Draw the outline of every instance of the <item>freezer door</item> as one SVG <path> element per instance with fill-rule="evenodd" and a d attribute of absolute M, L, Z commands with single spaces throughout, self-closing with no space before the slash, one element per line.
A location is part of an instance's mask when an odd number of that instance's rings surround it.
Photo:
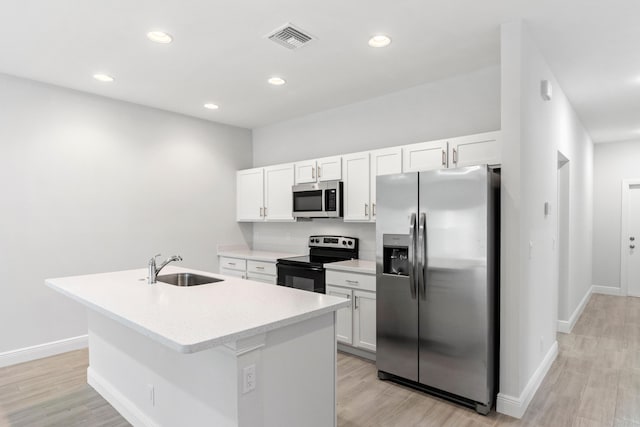
<path fill-rule="evenodd" d="M 419 290 L 419 382 L 475 401 L 485 403 L 490 401 L 490 373 L 487 368 L 491 362 L 488 312 L 490 303 L 487 276 L 487 247 L 488 193 L 489 189 L 488 172 L 485 165 L 463 168 L 424 172 L 420 172 L 418 251 L 420 275 Z"/>
<path fill-rule="evenodd" d="M 377 312 L 377 343 L 376 362 L 378 370 L 414 381 L 418 381 L 418 308 L 417 287 L 414 279 L 415 267 L 415 233 L 418 204 L 418 173 L 377 176 L 376 260 L 377 277 L 376 290 Z"/>

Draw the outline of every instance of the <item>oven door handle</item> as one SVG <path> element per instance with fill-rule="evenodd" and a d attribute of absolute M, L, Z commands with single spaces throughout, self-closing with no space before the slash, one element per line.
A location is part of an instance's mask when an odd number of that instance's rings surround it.
<path fill-rule="evenodd" d="M 320 272 L 324 271 L 324 267 L 310 267 L 296 266 L 285 264 L 281 264 L 279 263 L 275 266 L 278 268 L 284 268 L 292 270 L 305 271 L 309 271 Z"/>

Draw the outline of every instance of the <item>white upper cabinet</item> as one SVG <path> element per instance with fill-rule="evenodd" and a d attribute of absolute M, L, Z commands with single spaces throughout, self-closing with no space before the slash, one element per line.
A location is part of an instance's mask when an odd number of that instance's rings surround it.
<path fill-rule="evenodd" d="M 342 156 L 334 156 L 332 157 L 328 157 L 317 160 L 317 173 L 318 181 L 323 181 L 338 180 L 343 179 L 342 174 Z"/>
<path fill-rule="evenodd" d="M 496 165 L 501 163 L 501 159 L 500 132 L 490 132 L 486 133 L 455 138 L 449 140 L 449 158 L 450 160 L 449 167 L 459 167 L 483 164 Z"/>
<path fill-rule="evenodd" d="M 375 221 L 376 213 L 376 176 L 400 173 L 402 172 L 402 147 L 393 147 L 391 148 L 383 149 L 372 151 L 370 154 L 370 172 L 371 176 L 370 181 L 370 191 L 371 213 L 370 217 L 372 221 Z"/>
<path fill-rule="evenodd" d="M 343 156 L 343 171 L 342 175 L 344 180 L 344 221 L 369 221 L 371 212 L 369 196 L 370 192 L 370 166 L 369 151 L 362 153 L 356 153 Z"/>
<path fill-rule="evenodd" d="M 295 182 L 296 184 L 317 182 L 316 163 L 315 159 L 310 161 L 296 162 L 295 165 Z"/>
<path fill-rule="evenodd" d="M 236 213 L 237 221 L 262 221 L 264 216 L 263 181 L 263 168 L 255 168 L 257 169 L 242 170 L 237 172 L 237 206 Z"/>
<path fill-rule="evenodd" d="M 342 179 L 342 156 L 333 156 L 324 158 L 305 161 L 295 163 L 295 184 L 310 183 L 321 181 L 338 180 Z"/>
<path fill-rule="evenodd" d="M 431 170 L 447 168 L 447 140 L 440 140 L 407 145 L 402 147 L 403 167 L 403 172 L 414 172 L 426 170 Z"/>
<path fill-rule="evenodd" d="M 295 220 L 292 214 L 292 187 L 294 183 L 294 168 L 293 164 L 283 164 L 264 168 L 264 209 L 263 214 L 266 221 L 293 221 Z"/>
<path fill-rule="evenodd" d="M 237 171 L 237 221 L 259 222 L 264 221 L 294 221 L 292 213 L 292 187 L 294 179 L 294 164 L 285 164 L 266 167 Z"/>

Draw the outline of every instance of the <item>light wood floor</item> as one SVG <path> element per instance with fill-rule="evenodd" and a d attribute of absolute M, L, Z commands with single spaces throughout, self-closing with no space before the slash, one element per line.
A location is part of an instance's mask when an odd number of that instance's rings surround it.
<path fill-rule="evenodd" d="M 640 299 L 594 295 L 571 335 L 558 334 L 560 353 L 522 420 L 518 420 L 493 412 L 485 418 L 470 410 L 393 383 L 377 380 L 375 365 L 367 361 L 340 353 L 338 359 L 338 423 L 339 427 L 442 426 L 602 427 L 640 427 Z M 130 426 L 127 422 L 86 383 L 87 350 L 80 350 L 61 355 L 0 369 L 0 426 Z"/>

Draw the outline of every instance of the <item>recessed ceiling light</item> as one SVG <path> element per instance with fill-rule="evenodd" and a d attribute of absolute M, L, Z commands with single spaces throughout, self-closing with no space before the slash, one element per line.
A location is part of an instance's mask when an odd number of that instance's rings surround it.
<path fill-rule="evenodd" d="M 152 41 L 157 43 L 166 44 L 171 43 L 173 39 L 173 37 L 169 34 L 165 32 L 161 31 L 151 31 L 147 33 L 147 38 Z"/>
<path fill-rule="evenodd" d="M 217 104 L 211 103 L 205 103 L 204 106 L 204 108 L 211 110 L 215 110 L 219 109 L 219 106 Z"/>
<path fill-rule="evenodd" d="M 283 85 L 287 82 L 285 80 L 279 77 L 272 77 L 268 79 L 268 82 L 269 84 L 277 86 Z"/>
<path fill-rule="evenodd" d="M 378 48 L 380 47 L 384 47 L 388 46 L 391 42 L 391 38 L 390 37 L 383 34 L 379 34 L 370 38 L 368 42 L 369 46 Z"/>
<path fill-rule="evenodd" d="M 93 78 L 101 82 L 110 83 L 108 82 L 113 82 L 115 79 L 111 76 L 106 74 L 100 73 L 93 75 Z"/>

